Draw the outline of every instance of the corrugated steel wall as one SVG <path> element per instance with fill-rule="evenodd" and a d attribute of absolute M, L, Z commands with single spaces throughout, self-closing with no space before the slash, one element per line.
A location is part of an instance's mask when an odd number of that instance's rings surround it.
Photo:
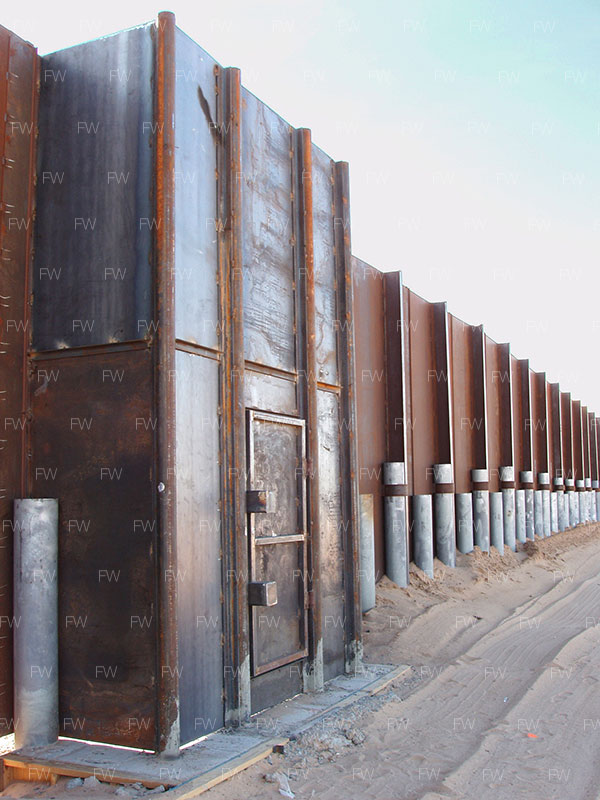
<path fill-rule="evenodd" d="M 354 281 L 356 300 L 357 364 L 359 428 L 360 492 L 374 496 L 376 578 L 386 569 L 385 524 L 382 511 L 384 494 L 435 495 L 437 489 L 433 467 L 438 464 L 451 464 L 455 496 L 483 489 L 486 504 L 490 504 L 486 492 L 497 494 L 507 519 L 500 523 L 506 527 L 515 511 L 510 500 L 512 490 L 529 490 L 537 496 L 534 515 L 532 494 L 531 533 L 542 535 L 559 531 L 558 497 L 569 505 L 568 493 L 576 492 L 569 525 L 600 519 L 597 504 L 600 471 L 597 417 L 544 375 L 531 369 L 528 360 L 512 356 L 509 344 L 497 343 L 484 333 L 482 325 L 469 325 L 448 312 L 444 303 L 430 303 L 402 285 L 401 273 L 380 273 L 372 266 L 354 259 Z M 382 477 L 383 462 L 402 462 L 406 469 L 406 485 L 385 488 Z M 413 551 L 413 520 L 408 518 L 408 548 Z M 373 376 L 382 377 L 385 389 L 373 388 Z M 385 442 L 377 436 L 385 429 Z M 475 481 L 472 470 L 480 471 Z"/>

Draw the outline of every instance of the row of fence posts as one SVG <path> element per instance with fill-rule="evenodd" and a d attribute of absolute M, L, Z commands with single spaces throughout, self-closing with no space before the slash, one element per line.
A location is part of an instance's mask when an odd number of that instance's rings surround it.
<path fill-rule="evenodd" d="M 432 465 L 436 492 L 432 494 L 408 495 L 405 464 L 401 462 L 388 462 L 383 465 L 385 554 L 386 574 L 397 586 L 406 587 L 410 584 L 409 564 L 411 559 L 429 578 L 434 578 L 434 556 L 449 568 L 456 566 L 456 551 L 467 555 L 476 547 L 487 553 L 493 547 L 502 555 L 506 548 L 515 551 L 519 543 L 548 537 L 579 525 L 600 520 L 600 481 L 555 478 L 552 487 L 549 473 L 537 473 L 539 489 L 534 489 L 534 475 L 532 471 L 521 471 L 519 477 L 522 488 L 515 489 L 514 467 L 500 467 L 500 491 L 490 493 L 487 469 L 474 469 L 471 473 L 473 491 L 469 493 L 454 493 L 453 469 L 451 464 Z M 360 498 L 361 570 L 361 597 L 363 612 L 375 606 L 375 562 L 373 524 L 373 495 L 362 494 Z"/>

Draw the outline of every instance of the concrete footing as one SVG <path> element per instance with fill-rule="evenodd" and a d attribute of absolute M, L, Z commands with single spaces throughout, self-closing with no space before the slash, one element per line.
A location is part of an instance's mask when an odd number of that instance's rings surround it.
<path fill-rule="evenodd" d="M 504 536 L 502 492 L 490 492 L 489 496 L 490 506 L 490 545 L 496 548 L 502 555 L 504 552 Z"/>
<path fill-rule="evenodd" d="M 431 578 L 433 578 L 433 528 L 432 495 L 413 495 L 412 503 L 413 541 L 414 563 Z"/>
<path fill-rule="evenodd" d="M 456 529 L 457 549 L 462 553 L 468 553 L 473 550 L 474 542 L 473 519 L 473 499 L 471 493 L 457 493 L 455 497 L 456 521 Z"/>
<path fill-rule="evenodd" d="M 57 578 L 58 540 L 58 501 L 54 499 L 19 499 L 14 501 L 14 617 L 18 622 L 13 628 L 14 668 L 14 699 L 15 743 L 17 748 L 47 745 L 57 740 L 59 732 L 58 689 L 58 582 Z"/>

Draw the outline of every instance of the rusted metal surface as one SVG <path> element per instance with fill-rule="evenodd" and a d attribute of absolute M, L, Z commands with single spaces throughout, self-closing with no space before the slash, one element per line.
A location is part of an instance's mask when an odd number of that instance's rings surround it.
<path fill-rule="evenodd" d="M 563 479 L 562 456 L 561 422 L 560 401 L 560 388 L 558 383 L 547 383 L 548 398 L 547 402 L 549 433 L 548 439 L 549 445 L 549 469 L 552 485 L 555 479 Z"/>
<path fill-rule="evenodd" d="M 343 551 L 344 557 L 344 615 L 346 643 L 345 650 L 346 671 L 352 671 L 360 667 L 362 652 L 362 622 L 359 581 L 359 535 L 357 429 L 356 410 L 355 337 L 353 311 L 354 307 L 351 258 L 349 176 L 348 163 L 336 162 L 333 169 L 334 192 L 334 220 L 337 302 L 337 320 L 339 324 L 338 351 L 340 393 L 340 417 L 339 421 L 341 476 L 341 516 L 344 523 Z"/>
<path fill-rule="evenodd" d="M 177 626 L 181 741 L 186 743 L 223 726 L 225 673 L 223 583 L 236 584 L 229 571 L 229 516 L 220 512 L 223 506 L 229 513 L 229 502 L 224 503 L 229 477 L 221 453 L 229 453 L 229 392 L 223 392 L 225 366 L 223 352 L 227 314 L 221 303 L 226 303 L 229 291 L 228 243 L 232 227 L 229 209 L 224 214 L 217 204 L 220 199 L 228 205 L 226 171 L 218 169 L 219 142 L 227 143 L 236 131 L 221 118 L 223 104 L 228 104 L 227 76 L 216 68 L 216 62 L 177 27 L 175 31 L 175 156 L 174 167 L 175 193 L 175 312 L 176 368 L 173 381 L 176 385 L 177 577 Z"/>
<path fill-rule="evenodd" d="M 357 398 L 359 481 L 359 493 L 373 496 L 372 512 L 375 541 L 375 571 L 378 578 L 384 574 L 382 484 L 382 464 L 388 460 L 386 441 L 386 385 L 385 381 L 386 353 L 384 334 L 384 275 L 359 259 L 353 258 L 353 266 L 356 376 Z M 398 373 L 402 371 L 402 362 L 398 361 Z"/>
<path fill-rule="evenodd" d="M 177 752 L 180 744 L 178 655 L 177 650 L 177 594 L 178 588 L 176 542 L 176 462 L 175 457 L 176 435 L 175 408 L 176 404 L 175 361 L 175 133 L 174 125 L 175 105 L 175 16 L 169 12 L 160 12 L 156 28 L 155 102 L 153 119 L 156 124 L 154 206 L 157 223 L 154 244 L 154 274 L 155 296 L 154 317 L 157 323 L 157 338 L 154 355 L 157 425 L 155 485 L 158 496 L 159 562 L 158 603 L 159 612 L 158 679 L 158 750 L 173 754 Z"/>
<path fill-rule="evenodd" d="M 408 339 L 404 317 L 404 293 L 401 272 L 391 272 L 382 275 L 384 286 L 384 301 L 383 305 L 385 340 L 384 344 L 385 358 L 386 411 L 387 461 L 406 463 L 408 455 L 407 440 L 407 425 L 408 419 L 406 403 L 407 375 L 406 369 L 407 361 Z"/>
<path fill-rule="evenodd" d="M 305 451 L 305 422 L 295 418 L 249 411 L 248 432 L 249 487 L 269 490 L 276 496 L 275 510 L 268 514 L 249 514 L 250 566 L 250 581 L 255 582 L 274 581 L 277 586 L 277 604 L 272 607 L 252 607 L 252 675 L 258 675 L 302 658 L 308 654 L 307 629 L 308 598 L 306 589 L 307 557 Z"/>
<path fill-rule="evenodd" d="M 223 536 L 223 560 L 222 581 L 224 596 L 224 672 L 225 722 L 237 726 L 250 715 L 249 615 L 246 590 L 249 572 L 244 498 L 246 465 L 245 441 L 246 437 L 244 402 L 245 371 L 243 327 L 242 182 L 241 86 L 239 69 L 218 70 L 220 91 L 219 120 L 224 146 L 218 149 L 219 201 L 219 219 L 228 222 L 219 226 L 219 275 L 221 287 L 221 321 L 226 330 L 222 335 L 223 363 L 221 374 L 222 445 L 223 451 L 221 470 L 224 502 L 222 512 Z"/>
<path fill-rule="evenodd" d="M 35 347 L 42 350 L 133 340 L 154 333 L 151 263 L 152 234 L 157 232 L 156 209 L 152 206 L 153 140 L 155 134 L 151 85 L 153 70 L 153 25 L 148 25 L 44 56 L 41 65 L 39 161 L 37 191 L 35 294 L 33 317 Z"/>
<path fill-rule="evenodd" d="M 511 355 L 511 370 L 513 417 L 513 446 L 516 488 L 523 488 L 521 480 L 521 473 L 533 471 L 532 458 L 531 398 L 529 375 L 529 364 L 527 359 L 518 359 Z"/>
<path fill-rule="evenodd" d="M 177 27 L 175 33 L 175 190 L 175 313 L 176 339 L 215 350 L 219 349 L 222 326 L 219 314 L 219 291 L 218 258 L 219 238 L 231 225 L 230 215 L 220 216 L 218 206 L 217 158 L 219 142 L 225 141 L 232 133 L 226 120 L 219 119 L 217 82 L 222 83 L 223 72 L 218 70 L 215 60 Z"/>
<path fill-rule="evenodd" d="M 549 430 L 548 425 L 548 415 L 546 381 L 545 373 L 530 370 L 531 394 L 531 406 L 532 410 L 531 421 L 533 452 L 534 483 L 536 488 L 541 489 L 542 487 L 538 480 L 539 474 L 549 472 L 548 441 Z"/>
<path fill-rule="evenodd" d="M 0 340 L 0 396 L 2 400 L 3 422 L 0 437 L 0 518 L 2 522 L 0 537 L 0 735 L 8 734 L 13 730 L 12 655 L 12 555 L 13 529 L 12 498 L 28 496 L 28 441 L 29 409 L 27 352 L 30 333 L 30 293 L 37 113 L 37 84 L 39 73 L 39 60 L 34 47 L 0 26 L 0 207 L 2 214 L 0 225 L 0 262 L 2 266 L 2 285 L 0 291 Z"/>
<path fill-rule="evenodd" d="M 590 411 L 589 426 L 590 450 L 590 468 L 592 481 L 599 481 L 599 476 L 598 441 L 597 435 L 598 423 L 598 419 L 594 413 Z"/>
<path fill-rule="evenodd" d="M 512 418 L 511 375 L 510 346 L 505 343 L 497 343 L 485 334 L 486 390 L 488 468 L 489 470 L 489 491 L 496 492 L 500 490 L 500 467 L 513 465 Z"/>
<path fill-rule="evenodd" d="M 571 404 L 572 444 L 573 460 L 573 476 L 576 481 L 584 479 L 583 448 L 582 413 L 581 401 L 572 399 Z"/>
<path fill-rule="evenodd" d="M 583 462 L 583 473 L 584 479 L 591 479 L 590 453 L 589 430 L 589 414 L 586 406 L 582 406 L 581 414 L 582 424 L 582 440 Z"/>
<path fill-rule="evenodd" d="M 434 490 L 433 463 L 452 463 L 449 406 L 448 364 L 446 358 L 447 345 L 445 304 L 429 302 L 407 289 L 408 307 L 405 315 L 410 353 L 408 372 L 410 379 L 411 440 L 412 460 L 412 494 L 432 494 Z"/>
<path fill-rule="evenodd" d="M 153 475 L 154 419 L 151 352 L 142 343 L 114 352 L 110 346 L 46 352 L 32 360 L 32 496 L 59 498 L 59 609 L 60 721 L 62 735 L 152 749 L 156 746 L 157 661 L 156 656 L 157 614 L 155 599 L 157 546 L 158 542 Z"/>
<path fill-rule="evenodd" d="M 483 347 L 484 337 L 482 326 L 471 326 L 449 313 L 450 382 L 452 394 L 453 458 L 455 473 L 455 489 L 457 493 L 466 493 L 472 490 L 471 469 L 487 469 L 486 436 L 486 415 L 484 385 L 485 379 L 485 367 Z"/>
<path fill-rule="evenodd" d="M 561 392 L 560 398 L 561 408 L 561 429 L 562 459 L 563 475 L 565 479 L 574 479 L 573 452 L 573 433 L 571 401 L 571 394 L 566 392 Z"/>
<path fill-rule="evenodd" d="M 306 129 L 299 129 L 296 133 L 299 167 L 296 171 L 296 191 L 298 199 L 298 228 L 299 294 L 300 340 L 299 357 L 301 364 L 298 399 L 301 412 L 306 420 L 306 466 L 308 475 L 307 504 L 308 531 L 306 560 L 307 572 L 304 579 L 311 598 L 307 614 L 307 641 L 309 661 L 306 668 L 308 686 L 318 690 L 323 684 L 322 626 L 321 561 L 319 466 L 317 346 L 315 287 L 315 254 L 313 180 L 313 148 L 310 131 Z"/>

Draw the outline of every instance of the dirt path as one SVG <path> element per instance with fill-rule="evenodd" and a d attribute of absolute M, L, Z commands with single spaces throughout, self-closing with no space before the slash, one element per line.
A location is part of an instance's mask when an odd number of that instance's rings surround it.
<path fill-rule="evenodd" d="M 370 663 L 410 663 L 412 671 L 381 695 L 365 699 L 320 723 L 288 746 L 284 755 L 274 755 L 204 794 L 207 800 L 265 800 L 284 797 L 323 799 L 440 800 L 448 798 L 479 800 L 526 798 L 533 800 L 597 800 L 600 796 L 600 523 L 528 544 L 519 554 L 459 556 L 457 569 L 451 571 L 438 564 L 434 582 L 415 569 L 410 589 L 399 589 L 385 579 L 379 583 L 377 607 L 364 616 L 366 658 Z M 11 786 L 5 797 L 76 797 L 79 792 L 57 787 Z M 114 789 L 103 786 L 84 794 L 96 798 L 113 796 Z"/>
<path fill-rule="evenodd" d="M 538 800 L 596 800 L 600 795 L 600 690 L 598 674 L 600 651 L 600 526 L 595 525 L 527 546 L 527 552 L 505 555 L 461 557 L 457 571 L 441 569 L 436 583 L 416 574 L 415 586 L 403 591 L 384 581 L 380 587 L 377 608 L 365 616 L 367 655 L 373 661 L 389 660 L 413 664 L 412 676 L 398 683 L 384 697 L 358 708 L 353 718 L 336 720 L 296 742 L 285 757 L 274 757 L 272 766 L 259 765 L 208 793 L 210 800 L 281 797 L 278 784 L 264 784 L 265 773 L 288 772 L 291 791 L 299 798 L 378 798 L 382 800 L 462 798 L 469 800 L 528 798 Z M 350 726 L 359 733 L 357 746 L 337 734 Z"/>

